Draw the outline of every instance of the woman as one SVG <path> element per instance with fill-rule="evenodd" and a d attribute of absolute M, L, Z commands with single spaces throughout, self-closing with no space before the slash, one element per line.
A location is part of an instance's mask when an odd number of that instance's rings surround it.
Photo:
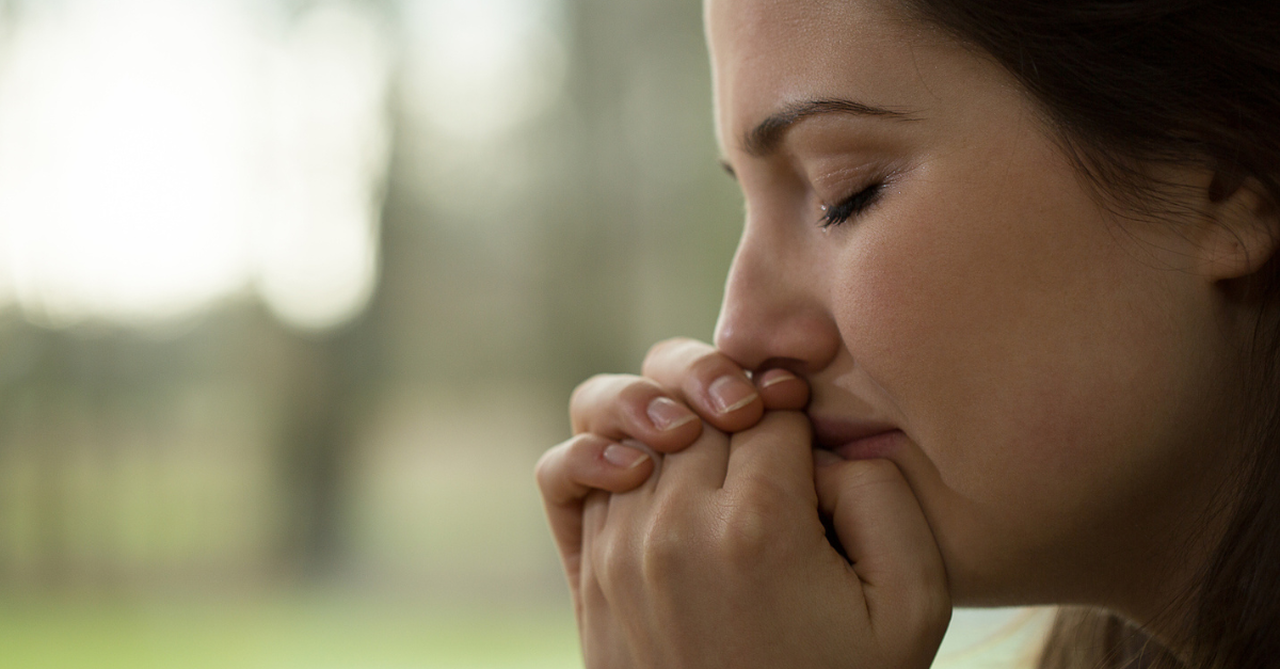
<path fill-rule="evenodd" d="M 1272 3 L 942 0 L 707 0 L 706 11 L 720 147 L 747 203 L 743 236 L 729 276 L 715 344 L 669 341 L 653 348 L 640 377 L 600 376 L 583 383 L 571 401 L 575 438 L 550 450 L 538 465 L 539 482 L 570 583 L 588 666 L 795 666 L 928 667 L 955 606 L 1065 604 L 1040 660 L 1045 667 L 1139 666 L 1250 667 L 1280 664 L 1280 432 L 1276 382 L 1276 243 L 1280 236 L 1280 10 Z"/>

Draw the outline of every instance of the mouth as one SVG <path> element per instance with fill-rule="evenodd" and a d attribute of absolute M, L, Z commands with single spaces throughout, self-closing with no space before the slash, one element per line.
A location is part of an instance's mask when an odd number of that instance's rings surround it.
<path fill-rule="evenodd" d="M 893 424 L 873 421 L 853 421 L 809 415 L 814 431 L 813 448 L 831 451 L 845 460 L 863 460 L 889 457 L 906 437 L 905 433 Z M 847 561 L 852 562 L 835 529 L 832 518 L 820 513 L 828 543 Z"/>
<path fill-rule="evenodd" d="M 814 431 L 814 448 L 831 451 L 846 460 L 858 460 L 888 457 L 905 437 L 901 429 L 889 423 L 875 422 L 852 421 L 815 416 L 810 416 Z"/>

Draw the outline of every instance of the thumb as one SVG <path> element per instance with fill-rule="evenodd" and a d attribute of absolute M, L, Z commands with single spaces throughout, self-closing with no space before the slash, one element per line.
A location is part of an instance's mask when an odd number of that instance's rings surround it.
<path fill-rule="evenodd" d="M 815 471 L 816 488 L 822 513 L 831 516 L 835 530 L 848 555 L 854 571 L 861 582 L 873 632 L 885 647 L 912 648 L 935 652 L 950 618 L 951 606 L 944 565 L 936 542 L 918 501 L 897 466 L 887 459 L 836 461 L 824 458 Z"/>

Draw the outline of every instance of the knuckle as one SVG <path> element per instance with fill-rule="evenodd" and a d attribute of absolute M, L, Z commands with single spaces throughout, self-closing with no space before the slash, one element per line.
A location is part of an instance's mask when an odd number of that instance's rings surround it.
<path fill-rule="evenodd" d="M 543 454 L 534 466 L 534 473 L 535 481 L 541 493 L 545 497 L 549 487 L 549 482 L 553 475 L 551 471 L 551 467 L 548 463 L 548 453 Z"/>
<path fill-rule="evenodd" d="M 584 433 L 573 437 L 550 448 L 540 456 L 534 467 L 535 479 L 539 487 L 544 493 L 564 480 L 572 477 L 575 469 L 591 459 L 606 441 L 594 434 Z"/>
<path fill-rule="evenodd" d="M 646 579 L 651 583 L 669 582 L 681 569 L 688 557 L 695 538 L 695 533 L 691 532 L 685 519 L 669 504 L 658 506 L 643 532 L 642 545 L 643 562 L 642 571 Z"/>
<path fill-rule="evenodd" d="M 718 552 L 722 560 L 731 565 L 743 566 L 769 560 L 772 553 L 780 548 L 781 542 L 774 541 L 775 532 L 770 519 L 772 515 L 767 511 L 768 504 L 751 502 L 744 500 L 738 500 L 722 505 L 717 529 L 715 533 Z"/>
<path fill-rule="evenodd" d="M 690 360 L 689 369 L 694 377 L 701 380 L 710 381 L 726 374 L 741 373 L 741 368 L 731 361 L 717 350 L 709 349 L 698 354 Z"/>
<path fill-rule="evenodd" d="M 591 556 L 592 566 L 597 581 L 608 590 L 616 590 L 620 585 L 634 581 L 635 565 L 635 550 L 632 542 L 628 541 L 625 533 L 605 531 L 600 533 L 592 544 Z"/>
<path fill-rule="evenodd" d="M 720 551 L 722 558 L 732 565 L 746 565 L 760 562 L 768 557 L 772 547 L 770 527 L 765 516 L 753 510 L 743 510 L 735 513 L 731 521 L 725 525 L 720 534 Z"/>
<path fill-rule="evenodd" d="M 560 461 L 564 456 L 567 448 L 572 440 L 552 447 L 543 453 L 539 458 L 534 467 L 534 474 L 538 487 L 545 495 L 554 480 L 561 476 Z"/>
<path fill-rule="evenodd" d="M 604 588 L 608 589 L 610 585 L 617 582 L 618 574 L 622 572 L 621 562 L 623 555 L 614 541 L 608 540 L 606 535 L 600 534 L 591 545 L 591 568 L 596 581 Z"/>
<path fill-rule="evenodd" d="M 575 432 L 584 432 L 604 408 L 608 407 L 611 400 L 617 398 L 621 392 L 636 381 L 638 376 L 624 374 L 597 374 L 580 383 L 571 394 L 569 405 L 571 422 Z"/>
<path fill-rule="evenodd" d="M 642 571 L 647 582 L 654 584 L 669 583 L 680 570 L 684 551 L 687 544 L 685 536 L 678 530 L 669 526 L 653 528 L 645 534 Z"/>
<path fill-rule="evenodd" d="M 574 389 L 570 396 L 570 405 L 572 410 L 583 405 L 594 392 L 607 383 L 615 375 L 607 374 L 596 374 L 579 383 Z"/>
<path fill-rule="evenodd" d="M 651 347 L 642 365 L 642 375 L 658 378 L 668 377 L 673 374 L 680 375 L 682 371 L 690 368 L 693 362 L 710 355 L 719 355 L 717 351 L 710 345 L 695 339 L 684 337 L 676 337 L 659 342 Z"/>
<path fill-rule="evenodd" d="M 945 628 L 950 619 L 952 608 L 952 603 L 940 563 L 935 570 L 933 565 L 925 564 L 917 575 L 910 581 L 915 591 L 910 599 L 914 603 L 912 611 L 915 620 L 920 629 L 930 629 Z"/>
<path fill-rule="evenodd" d="M 675 352 L 698 343 L 697 341 L 687 337 L 672 337 L 654 343 L 647 351 L 644 359 L 643 368 L 647 369 L 649 365 L 665 358 Z"/>
<path fill-rule="evenodd" d="M 929 647 L 939 642 L 946 630 L 952 614 L 952 607 L 950 599 L 946 594 L 935 589 L 928 589 L 912 599 L 911 607 L 906 628 L 915 631 L 910 645 L 918 647 Z"/>
<path fill-rule="evenodd" d="M 654 396 L 663 394 L 662 390 L 657 383 L 649 379 L 641 377 L 632 377 L 621 388 L 618 394 L 619 400 L 625 404 L 644 410 L 649 402 Z"/>
<path fill-rule="evenodd" d="M 939 589 L 930 589 L 923 608 L 926 621 L 932 623 L 934 628 L 945 630 L 950 621 L 953 609 L 952 602 L 945 590 Z"/>

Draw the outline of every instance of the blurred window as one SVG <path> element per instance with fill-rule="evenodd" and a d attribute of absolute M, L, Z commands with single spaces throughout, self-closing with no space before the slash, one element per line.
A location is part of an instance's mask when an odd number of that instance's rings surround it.
<path fill-rule="evenodd" d="M 392 54 L 384 21 L 363 5 L 341 2 L 313 2 L 301 16 L 288 16 L 282 3 L 205 0 L 71 0 L 22 3 L 0 49 L 0 305 L 18 306 L 30 320 L 59 327 L 93 319 L 142 324 L 193 315 L 226 298 L 256 293 L 283 321 L 302 328 L 324 328 L 344 322 L 362 309 L 373 289 L 378 254 L 377 233 L 390 132 L 386 101 Z"/>

